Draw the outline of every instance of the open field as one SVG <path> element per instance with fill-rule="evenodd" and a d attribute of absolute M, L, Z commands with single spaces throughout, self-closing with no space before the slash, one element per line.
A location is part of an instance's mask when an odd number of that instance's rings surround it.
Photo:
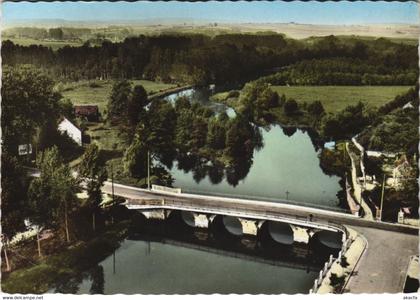
<path fill-rule="evenodd" d="M 129 35 L 146 34 L 157 34 L 167 32 L 201 33 L 211 35 L 223 33 L 270 32 L 283 33 L 292 38 L 302 39 L 314 36 L 342 35 L 349 36 L 386 37 L 401 39 L 410 39 L 417 40 L 420 30 L 416 24 L 375 24 L 353 25 L 333 25 L 311 24 L 302 24 L 293 22 L 287 23 L 237 23 L 219 22 L 217 23 L 191 19 L 187 20 L 163 20 L 152 19 L 137 22 L 133 21 L 123 22 L 104 22 L 86 21 L 81 23 L 76 21 L 65 21 L 61 22 L 53 20 L 42 22 L 38 20 L 28 20 L 25 22 L 10 22 L 3 25 L 6 35 L 11 28 L 26 26 L 42 28 L 61 27 L 86 28 L 91 28 L 93 34 L 106 31 L 107 33 L 118 32 L 125 28 L 129 30 Z M 111 28 L 112 25 L 115 29 Z"/>
<path fill-rule="evenodd" d="M 67 45 L 70 46 L 77 47 L 82 46 L 83 42 L 69 41 L 64 41 L 44 40 L 40 40 L 28 38 L 7 38 L 7 40 L 9 40 L 16 44 L 23 46 L 36 45 L 41 45 L 46 47 L 50 47 L 53 49 L 51 50 L 56 50 L 60 48 L 62 48 Z"/>
<path fill-rule="evenodd" d="M 411 87 L 407 86 L 289 86 L 272 86 L 272 89 L 280 94 L 285 94 L 287 98 L 293 98 L 298 101 L 304 101 L 309 103 L 317 100 L 321 101 L 326 111 L 332 113 L 340 110 L 349 105 L 354 104 L 360 101 L 364 102 L 373 107 L 378 107 L 394 99 L 394 97 L 407 91 Z"/>
<path fill-rule="evenodd" d="M 83 81 L 57 85 L 64 98 L 69 98 L 75 105 L 80 104 L 97 104 L 102 115 L 106 107 L 108 99 L 112 89 L 113 82 L 112 80 L 100 81 Z M 145 80 L 131 80 L 133 86 L 141 84 L 146 90 L 149 95 L 160 91 L 175 87 L 177 85 L 161 83 Z"/>

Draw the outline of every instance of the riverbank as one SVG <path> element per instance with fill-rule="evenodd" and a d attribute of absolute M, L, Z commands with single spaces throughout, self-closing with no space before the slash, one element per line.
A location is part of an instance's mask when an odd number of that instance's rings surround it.
<path fill-rule="evenodd" d="M 120 243 L 127 235 L 127 229 L 130 221 L 121 221 L 121 222 L 110 225 L 95 237 L 87 241 L 77 241 L 67 247 L 64 251 L 44 257 L 38 261 L 36 265 L 27 266 L 13 271 L 6 276 L 3 275 L 1 286 L 3 292 L 10 293 L 26 293 L 41 294 L 53 289 L 59 282 L 64 282 L 70 278 L 77 276 L 91 268 L 111 254 L 119 247 Z"/>

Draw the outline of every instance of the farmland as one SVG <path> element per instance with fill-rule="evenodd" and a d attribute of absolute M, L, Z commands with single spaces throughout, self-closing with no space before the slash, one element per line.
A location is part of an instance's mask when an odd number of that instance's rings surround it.
<path fill-rule="evenodd" d="M 364 102 L 373 107 L 378 107 L 394 99 L 395 96 L 405 92 L 410 88 L 407 86 L 289 86 L 272 86 L 271 88 L 279 94 L 284 94 L 288 98 L 293 98 L 297 101 L 310 103 L 317 100 L 321 101 L 326 111 L 334 113 L 344 108 L 349 105 L 354 104 L 360 101 Z"/>
<path fill-rule="evenodd" d="M 76 47 L 82 46 L 83 43 L 80 41 L 72 41 L 66 40 L 62 41 L 52 40 L 42 40 L 24 37 L 21 37 L 17 38 L 6 38 L 14 43 L 23 46 L 37 45 L 41 45 L 46 47 L 50 47 L 52 50 L 56 50 L 65 46 L 69 46 Z"/>

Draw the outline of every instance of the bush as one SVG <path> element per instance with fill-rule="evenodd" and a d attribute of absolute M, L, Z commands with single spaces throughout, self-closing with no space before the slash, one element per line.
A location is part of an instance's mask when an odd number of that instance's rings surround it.
<path fill-rule="evenodd" d="M 334 289 L 334 293 L 339 293 L 344 284 L 345 279 L 344 276 L 337 276 L 337 274 L 333 273 L 331 273 L 330 278 L 330 282 L 332 286 Z"/>

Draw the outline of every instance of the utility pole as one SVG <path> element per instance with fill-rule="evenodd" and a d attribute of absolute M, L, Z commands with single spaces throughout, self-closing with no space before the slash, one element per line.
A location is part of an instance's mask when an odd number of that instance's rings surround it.
<path fill-rule="evenodd" d="M 286 194 L 286 200 L 288 200 L 288 197 L 290 193 L 287 189 Z"/>
<path fill-rule="evenodd" d="M 148 190 L 150 190 L 150 152 L 148 149 L 147 156 L 147 182 Z"/>
<path fill-rule="evenodd" d="M 385 182 L 385 173 L 383 176 L 383 181 L 382 188 L 381 197 L 380 212 L 379 221 L 382 221 L 382 217 L 383 203 L 384 196 Z"/>
<path fill-rule="evenodd" d="M 112 198 L 113 204 L 115 204 L 114 191 L 114 183 L 113 168 L 113 163 L 111 160 L 111 175 L 112 191 Z"/>

